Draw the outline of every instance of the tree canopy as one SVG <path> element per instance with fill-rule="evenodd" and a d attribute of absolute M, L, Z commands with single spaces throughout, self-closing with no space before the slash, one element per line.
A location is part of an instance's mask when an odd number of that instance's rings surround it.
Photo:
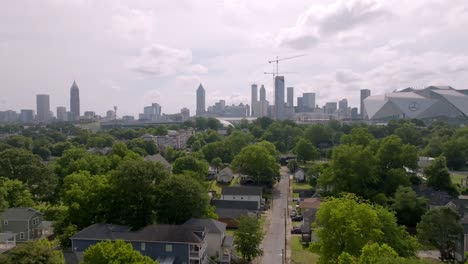
<path fill-rule="evenodd" d="M 140 252 L 133 249 L 132 245 L 121 240 L 117 240 L 113 242 L 109 241 L 104 241 L 91 246 L 84 252 L 83 257 L 83 264 L 125 263 L 144 264 L 157 264 L 158 262 L 153 261 L 149 256 L 143 256 Z"/>

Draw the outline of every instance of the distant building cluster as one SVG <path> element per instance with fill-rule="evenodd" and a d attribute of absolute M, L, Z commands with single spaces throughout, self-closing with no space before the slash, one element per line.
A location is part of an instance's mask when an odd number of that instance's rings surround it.
<path fill-rule="evenodd" d="M 206 103 L 206 91 L 201 83 L 196 90 L 196 107 L 195 116 L 219 118 L 220 121 L 237 122 L 244 118 L 250 120 L 262 117 L 269 117 L 276 120 L 291 120 L 301 124 L 325 122 L 329 120 L 334 120 L 374 122 L 387 122 L 392 119 L 413 118 L 430 120 L 440 118 L 456 121 L 468 119 L 468 90 L 456 90 L 449 86 L 432 86 L 422 89 L 407 88 L 403 90 L 381 95 L 371 95 L 371 89 L 360 89 L 360 108 L 350 106 L 347 98 L 334 102 L 326 102 L 321 106 L 317 103 L 316 92 L 305 92 L 295 98 L 294 87 L 285 87 L 285 76 L 274 76 L 274 91 L 272 104 L 266 99 L 266 90 L 264 85 L 251 84 L 251 93 L 250 104 L 228 104 L 223 98 L 208 107 Z M 70 111 L 64 106 L 57 106 L 55 117 L 50 108 L 50 96 L 46 94 L 36 94 L 36 109 L 21 109 L 19 113 L 12 110 L 0 111 L 0 122 L 22 123 L 26 124 L 39 123 L 47 123 L 57 121 L 70 121 L 74 122 L 101 121 L 101 127 L 107 128 L 121 125 L 138 127 L 143 125 L 160 124 L 183 122 L 191 118 L 189 108 L 183 107 L 178 113 L 170 114 L 163 113 L 162 106 L 155 102 L 148 106 L 143 107 L 143 112 L 139 114 L 137 119 L 133 116 L 126 115 L 118 117 L 116 105 L 113 110 L 108 110 L 104 116 L 99 116 L 93 111 L 84 111 L 82 116 L 80 110 L 80 94 L 78 85 L 74 81 L 70 89 Z"/>
<path fill-rule="evenodd" d="M 161 136 L 155 136 L 148 134 L 146 134 L 141 137 L 143 140 L 152 141 L 157 144 L 160 150 L 164 150 L 169 147 L 176 149 L 186 149 L 188 140 L 191 136 L 195 135 L 195 131 L 192 129 L 183 130 L 177 131 L 173 130 L 169 130 L 167 135 Z"/>

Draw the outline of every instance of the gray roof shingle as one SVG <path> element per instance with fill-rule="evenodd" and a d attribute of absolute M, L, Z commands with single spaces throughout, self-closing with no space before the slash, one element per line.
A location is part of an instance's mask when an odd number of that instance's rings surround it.
<path fill-rule="evenodd" d="M 217 208 L 222 208 L 241 209 L 254 210 L 258 210 L 258 202 L 254 201 L 247 201 L 241 200 L 237 201 L 223 200 L 217 200 L 215 199 L 211 201 L 211 204 Z"/>
<path fill-rule="evenodd" d="M 208 229 L 208 233 L 224 233 L 226 230 L 226 224 L 213 219 L 205 219 L 195 218 L 191 218 L 184 223 L 184 225 L 188 225 L 203 226 Z"/>
<path fill-rule="evenodd" d="M 123 226 L 108 224 L 94 224 L 77 233 L 70 238 L 73 240 L 87 239 L 104 240 L 112 240 L 121 239 L 125 241 L 136 241 L 159 242 L 171 242 L 194 243 L 202 243 L 203 238 L 195 233 L 202 232 L 207 232 L 206 228 L 202 226 L 167 225 L 150 225 L 136 231 L 130 231 L 131 228 L 127 226 Z"/>
<path fill-rule="evenodd" d="M 20 220 L 25 219 L 31 219 L 36 213 L 42 214 L 42 213 L 32 208 L 14 207 L 16 208 L 9 208 L 5 210 L 6 211 L 0 213 L 0 218 L 8 220 L 12 219 L 16 219 Z"/>
<path fill-rule="evenodd" d="M 262 187 L 252 187 L 240 186 L 236 186 L 234 187 L 223 187 L 221 193 L 223 195 L 244 195 L 257 196 L 261 196 L 262 194 Z"/>

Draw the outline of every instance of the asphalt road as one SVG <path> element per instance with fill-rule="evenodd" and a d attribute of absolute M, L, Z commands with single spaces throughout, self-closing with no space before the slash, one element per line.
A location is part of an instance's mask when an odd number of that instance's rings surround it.
<path fill-rule="evenodd" d="M 263 240 L 261 247 L 263 250 L 263 255 L 261 258 L 261 263 L 268 264 L 279 264 L 283 263 L 283 257 L 285 246 L 285 210 L 287 207 L 289 184 L 289 177 L 283 167 L 281 173 L 281 181 L 272 189 L 272 204 L 267 221 L 266 233 Z"/>

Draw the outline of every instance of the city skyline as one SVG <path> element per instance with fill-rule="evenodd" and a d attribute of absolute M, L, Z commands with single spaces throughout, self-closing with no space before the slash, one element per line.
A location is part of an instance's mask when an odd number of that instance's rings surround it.
<path fill-rule="evenodd" d="M 35 94 L 50 94 L 50 110 L 60 106 L 69 106 L 69 85 L 75 79 L 80 86 L 81 112 L 92 110 L 102 114 L 117 104 L 120 115 L 138 115 L 142 106 L 157 102 L 169 113 L 178 112 L 180 107 L 185 106 L 195 113 L 194 87 L 202 82 L 207 90 L 206 105 L 210 105 L 222 99 L 234 104 L 250 102 L 249 86 L 253 83 L 264 84 L 267 91 L 267 100 L 273 102 L 273 82 L 271 76 L 262 74 L 275 68 L 266 62 L 277 56 L 283 57 L 308 54 L 298 59 L 280 63 L 280 71 L 295 72 L 286 75 L 286 87 L 294 87 L 296 95 L 315 92 L 317 102 L 337 102 L 346 96 L 350 105 L 360 105 L 359 89 L 370 89 L 376 94 L 411 87 L 422 87 L 432 85 L 448 85 L 460 89 L 466 88 L 468 64 L 467 49 L 464 45 L 468 37 L 461 33 L 467 24 L 467 2 L 456 0 L 447 3 L 435 0 L 403 2 L 395 4 L 378 1 L 313 1 L 277 2 L 247 1 L 215 3 L 188 0 L 178 4 L 149 1 L 67 1 L 45 0 L 39 4 L 32 1 L 6 3 L 0 12 L 2 19 L 0 26 L 0 51 L 3 57 L 0 66 L 5 70 L 0 81 L 1 87 L 0 110 L 35 109 Z M 87 16 L 87 20 L 78 22 L 71 18 L 76 14 Z M 187 19 L 177 22 L 169 14 L 175 13 Z M 215 32 L 224 32 L 215 36 L 205 29 L 212 25 Z M 207 9 L 212 15 L 206 16 Z"/>

